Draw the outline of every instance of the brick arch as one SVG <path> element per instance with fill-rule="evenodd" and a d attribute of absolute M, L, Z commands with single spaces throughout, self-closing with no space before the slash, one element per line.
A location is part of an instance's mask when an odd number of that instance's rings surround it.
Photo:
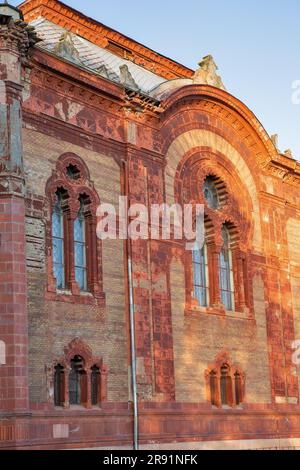
<path fill-rule="evenodd" d="M 269 136 L 264 128 L 252 111 L 243 103 L 232 95 L 225 91 L 208 85 L 190 85 L 178 89 L 167 98 L 162 104 L 164 109 L 162 129 L 164 154 L 173 139 L 183 132 L 183 127 L 186 131 L 195 128 L 199 125 L 208 129 L 216 128 L 222 136 L 230 141 L 234 138 L 234 134 L 238 135 L 237 144 L 243 144 L 245 150 L 249 151 L 251 156 L 256 155 L 258 161 L 265 164 L 273 158 L 277 156 L 277 150 Z M 219 120 L 222 125 L 217 125 Z"/>
<path fill-rule="evenodd" d="M 102 241 L 96 236 L 97 216 L 97 209 L 100 203 L 100 198 L 90 178 L 90 173 L 85 163 L 81 157 L 73 153 L 64 153 L 57 160 L 51 176 L 47 181 L 45 191 L 46 195 L 45 204 L 49 214 L 53 214 L 53 209 L 56 202 L 56 192 L 61 189 L 65 195 L 62 206 L 66 230 L 65 245 L 65 264 L 66 290 L 73 295 L 64 295 L 57 291 L 53 270 L 52 237 L 52 223 L 50 216 L 46 223 L 46 249 L 48 282 L 46 295 L 48 299 L 76 303 L 93 304 L 105 307 L 105 296 L 103 290 L 102 251 Z M 86 225 L 87 284 L 90 296 L 82 295 L 75 278 L 73 229 L 80 207 L 80 197 L 84 197 L 84 214 Z M 76 178 L 70 177 L 67 170 L 71 164 L 76 170 Z"/>
<path fill-rule="evenodd" d="M 174 189 L 176 176 L 182 163 L 191 153 L 195 153 L 199 148 L 204 147 L 209 148 L 212 153 L 223 157 L 219 158 L 219 162 L 216 166 L 216 161 L 211 162 L 217 169 L 222 159 L 224 167 L 231 165 L 239 179 L 243 184 L 246 189 L 250 199 L 253 212 L 254 227 L 253 232 L 253 245 L 260 252 L 262 248 L 262 236 L 260 222 L 260 206 L 258 194 L 260 187 L 260 183 L 257 177 L 253 175 L 253 168 L 249 168 L 248 164 L 243 157 L 230 142 L 214 132 L 206 129 L 197 128 L 183 133 L 174 139 L 168 149 L 166 155 L 165 182 L 166 202 L 172 205 L 175 201 L 175 194 Z M 259 168 L 256 168 L 256 174 Z"/>
<path fill-rule="evenodd" d="M 247 190 L 244 186 L 234 166 L 224 155 L 217 151 L 213 151 L 208 147 L 198 147 L 192 149 L 184 155 L 177 168 L 174 180 L 174 192 L 175 202 L 180 204 L 194 202 L 205 204 L 205 213 L 212 221 L 214 225 L 218 225 L 219 220 L 232 222 L 239 227 L 240 232 L 243 234 L 243 245 L 250 247 L 254 229 L 252 219 L 253 206 L 251 198 Z M 208 207 L 204 198 L 203 189 L 205 178 L 212 175 L 219 181 L 225 195 L 223 203 L 218 211 Z"/>

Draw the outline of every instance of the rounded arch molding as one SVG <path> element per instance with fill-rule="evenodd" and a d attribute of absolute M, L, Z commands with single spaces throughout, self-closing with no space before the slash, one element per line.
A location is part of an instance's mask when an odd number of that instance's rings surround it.
<path fill-rule="evenodd" d="M 251 207 L 252 207 L 253 231 L 253 246 L 257 251 L 261 251 L 262 247 L 262 238 L 260 218 L 260 204 L 258 195 L 260 188 L 259 182 L 249 167 L 245 159 L 230 142 L 218 134 L 204 128 L 196 128 L 182 133 L 173 139 L 166 152 L 165 183 L 166 201 L 169 205 L 176 203 L 176 192 L 175 187 L 179 187 L 176 180 L 183 164 L 193 155 L 199 153 L 199 149 L 205 149 L 204 153 L 218 156 L 218 158 L 212 158 L 210 164 L 206 163 L 210 168 L 210 172 L 215 171 L 218 175 L 218 171 L 224 172 L 224 168 L 231 168 L 242 183 L 248 194 Z"/>
<path fill-rule="evenodd" d="M 176 203 L 180 204 L 189 203 L 192 201 L 205 205 L 205 210 L 206 216 L 212 221 L 213 225 L 217 225 L 217 221 L 222 220 L 223 223 L 228 222 L 232 223 L 239 228 L 242 235 L 241 242 L 245 250 L 250 246 L 253 238 L 253 222 L 252 217 L 253 209 L 252 200 L 247 189 L 239 177 L 234 166 L 224 155 L 219 152 L 213 151 L 208 147 L 198 147 L 192 149 L 183 157 L 178 166 L 175 174 L 174 183 L 174 198 Z M 212 177 L 215 182 L 218 194 L 219 205 L 217 209 L 210 208 L 204 196 L 204 183 L 208 177 Z"/>
<path fill-rule="evenodd" d="M 273 142 L 260 122 L 252 111 L 242 102 L 226 91 L 207 85 L 190 85 L 178 89 L 163 101 L 162 105 L 164 110 L 161 129 L 163 138 L 162 145 L 164 154 L 165 154 L 173 139 L 187 130 L 204 127 L 222 135 L 225 139 L 229 132 L 231 135 L 229 141 L 234 142 L 238 147 L 243 148 L 244 152 L 253 158 L 253 164 L 259 163 L 264 166 L 277 156 L 277 151 Z"/>

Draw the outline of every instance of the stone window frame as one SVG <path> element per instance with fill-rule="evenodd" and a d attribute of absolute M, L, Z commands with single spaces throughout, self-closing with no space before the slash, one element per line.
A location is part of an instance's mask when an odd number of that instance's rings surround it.
<path fill-rule="evenodd" d="M 105 308 L 105 295 L 103 291 L 102 252 L 102 242 L 96 235 L 97 219 L 97 209 L 100 203 L 99 197 L 90 178 L 88 168 L 80 157 L 73 153 L 65 153 L 58 158 L 55 168 L 46 185 L 46 193 L 49 211 L 49 215 L 46 225 L 47 290 L 46 295 L 47 299 L 67 302 L 87 304 L 95 304 Z M 57 289 L 53 269 L 52 246 L 52 215 L 56 199 L 56 191 L 63 191 L 65 196 L 62 203 L 64 227 L 65 279 L 66 289 Z M 75 278 L 74 237 L 74 222 L 77 218 L 80 207 L 80 200 L 83 196 L 86 201 L 84 213 L 85 221 L 87 274 L 87 292 L 80 290 Z M 68 171 L 70 167 L 77 169 L 76 178 L 71 178 Z"/>
<path fill-rule="evenodd" d="M 58 359 L 54 360 L 51 366 L 46 368 L 48 377 L 50 374 L 52 386 L 48 387 L 54 391 L 50 394 L 53 399 L 53 406 L 58 409 L 72 409 L 80 407 L 88 409 L 101 408 L 103 403 L 107 402 L 108 396 L 108 368 L 104 363 L 102 358 L 94 356 L 91 349 L 84 341 L 79 338 L 75 338 L 64 350 L 64 355 Z M 86 378 L 85 383 L 86 390 L 84 392 L 85 401 L 78 405 L 71 405 L 69 399 L 69 376 L 71 369 L 71 362 L 76 355 L 83 359 L 83 370 Z M 63 396 L 60 406 L 55 404 L 54 390 L 55 384 L 54 382 L 55 372 L 57 365 L 63 367 L 62 377 L 63 383 L 62 392 Z M 92 405 L 92 369 L 94 366 L 98 367 L 100 376 L 99 380 L 98 397 L 98 401 L 97 405 Z"/>
<path fill-rule="evenodd" d="M 219 408 L 225 408 L 229 407 L 232 408 L 242 407 L 246 402 L 246 375 L 240 366 L 232 363 L 229 353 L 225 352 L 221 352 L 216 358 L 214 363 L 208 365 L 208 367 L 204 372 L 205 379 L 207 402 L 212 406 Z M 227 404 L 222 404 L 221 393 L 221 370 L 224 366 L 228 367 L 228 377 L 230 380 L 228 386 L 230 387 L 227 392 L 229 399 Z M 236 373 L 240 378 L 240 388 L 239 392 L 240 396 L 240 400 L 237 404 L 236 395 Z M 212 395 L 211 378 L 211 373 L 214 373 L 215 380 L 214 395 Z"/>

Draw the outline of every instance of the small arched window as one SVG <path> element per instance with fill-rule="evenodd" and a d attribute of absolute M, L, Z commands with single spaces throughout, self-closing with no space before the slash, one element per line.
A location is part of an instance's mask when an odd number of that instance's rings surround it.
<path fill-rule="evenodd" d="M 55 406 L 63 406 L 64 402 L 64 397 L 65 393 L 64 392 L 65 378 L 64 371 L 64 367 L 59 364 L 55 367 L 54 378 L 54 400 Z"/>
<path fill-rule="evenodd" d="M 218 192 L 214 181 L 212 177 L 208 176 L 205 180 L 204 185 L 204 197 L 207 203 L 208 207 L 215 210 L 219 208 L 219 203 Z"/>
<path fill-rule="evenodd" d="M 100 369 L 96 365 L 91 368 L 91 402 L 94 407 L 100 403 L 100 380 L 101 378 L 100 373 Z"/>
<path fill-rule="evenodd" d="M 194 298 L 198 300 L 200 306 L 205 307 L 209 305 L 209 285 L 208 264 L 207 247 L 206 242 L 202 249 L 193 250 L 192 254 L 193 266 L 194 288 Z"/>
<path fill-rule="evenodd" d="M 84 369 L 84 359 L 80 356 L 75 356 L 71 361 L 71 368 L 69 378 L 69 397 L 70 405 L 80 405 L 86 403 L 86 373 Z"/>
<path fill-rule="evenodd" d="M 225 363 L 221 368 L 220 381 L 221 403 L 223 405 L 231 405 L 232 403 L 232 382 L 230 374 L 229 366 Z"/>
<path fill-rule="evenodd" d="M 218 383 L 217 374 L 215 370 L 212 370 L 209 375 L 210 394 L 211 396 L 211 403 L 213 406 L 217 406 L 218 404 L 217 396 L 218 390 Z"/>
<path fill-rule="evenodd" d="M 234 299 L 234 279 L 233 272 L 232 255 L 232 251 L 230 247 L 230 235 L 227 227 L 224 224 L 222 231 L 223 246 L 220 253 L 220 284 L 221 300 L 226 309 L 230 311 L 234 310 L 235 306 Z"/>
<path fill-rule="evenodd" d="M 52 240 L 53 262 L 53 270 L 54 276 L 56 280 L 56 285 L 57 289 L 65 289 L 65 258 L 64 254 L 65 250 L 64 243 L 64 221 L 62 205 L 62 196 L 61 192 L 57 192 L 56 197 L 56 203 L 55 203 L 52 215 Z"/>

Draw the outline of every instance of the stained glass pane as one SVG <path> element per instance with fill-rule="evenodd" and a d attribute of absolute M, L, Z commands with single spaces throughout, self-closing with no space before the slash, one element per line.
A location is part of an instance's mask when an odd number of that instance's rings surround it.
<path fill-rule="evenodd" d="M 85 231 L 84 205 L 84 204 L 81 200 L 81 207 L 77 217 L 74 223 L 74 243 L 75 265 L 75 279 L 79 286 L 80 290 L 87 291 L 87 284 L 86 261 L 86 254 Z"/>
<path fill-rule="evenodd" d="M 57 237 L 62 237 L 62 214 L 58 212 L 54 212 L 53 214 L 52 221 L 52 236 Z"/>
<path fill-rule="evenodd" d="M 194 287 L 194 296 L 198 301 L 200 306 L 207 306 L 208 302 L 208 286 L 206 272 L 207 265 L 206 246 L 201 250 L 194 250 L 192 253 L 193 265 Z"/>
<path fill-rule="evenodd" d="M 78 284 L 81 290 L 85 290 L 87 289 L 86 282 L 86 270 L 83 268 L 76 267 L 75 269 L 75 273 L 76 281 Z"/>
<path fill-rule="evenodd" d="M 62 239 L 54 238 L 53 241 L 53 262 L 56 263 L 63 264 L 63 241 Z"/>
<path fill-rule="evenodd" d="M 234 290 L 233 279 L 232 262 L 230 246 L 230 235 L 225 225 L 222 230 L 222 236 L 224 244 L 223 243 L 223 248 L 220 254 L 220 280 L 221 300 L 226 309 L 231 311 L 234 307 Z"/>
<path fill-rule="evenodd" d="M 64 269 L 62 265 L 58 264 L 54 264 L 53 268 L 54 274 L 55 280 L 56 278 L 56 283 L 57 289 L 63 289 L 64 287 Z"/>
<path fill-rule="evenodd" d="M 65 286 L 64 263 L 64 241 L 63 218 L 63 212 L 61 206 L 61 200 L 59 195 L 58 199 L 56 204 L 52 216 L 52 247 L 53 269 L 53 273 L 56 280 L 56 285 L 57 289 L 63 289 Z"/>
<path fill-rule="evenodd" d="M 80 217 L 79 217 L 75 220 L 74 225 L 74 240 L 77 242 L 84 242 L 84 219 L 83 219 Z"/>
<path fill-rule="evenodd" d="M 75 243 L 75 266 L 81 267 L 85 267 L 85 245 L 81 243 Z"/>

